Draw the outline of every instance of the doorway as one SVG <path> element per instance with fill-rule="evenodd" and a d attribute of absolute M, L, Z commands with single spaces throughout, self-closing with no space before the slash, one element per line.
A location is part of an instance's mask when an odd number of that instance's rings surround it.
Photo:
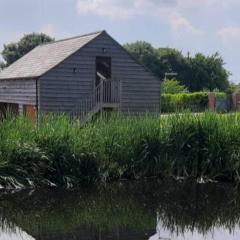
<path fill-rule="evenodd" d="M 2 103 L 1 101 L 0 106 L 0 118 L 4 118 L 8 116 L 12 116 L 13 117 L 18 115 L 19 113 L 19 106 L 18 104 L 10 103 Z"/>
<path fill-rule="evenodd" d="M 102 80 L 106 80 L 111 79 L 111 57 L 96 57 L 96 80 L 95 85 L 98 86 L 101 81 Z"/>

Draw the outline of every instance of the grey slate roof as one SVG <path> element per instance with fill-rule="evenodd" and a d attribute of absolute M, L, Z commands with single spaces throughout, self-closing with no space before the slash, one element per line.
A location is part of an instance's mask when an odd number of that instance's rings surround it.
<path fill-rule="evenodd" d="M 92 33 L 72 38 L 61 40 L 54 42 L 41 45 L 35 48 L 31 51 L 15 62 L 1 72 L 0 73 L 0 79 L 10 79 L 29 78 L 33 78 L 42 76 L 44 74 L 67 58 L 80 49 L 99 35 L 104 31 L 100 31 L 98 32 Z"/>

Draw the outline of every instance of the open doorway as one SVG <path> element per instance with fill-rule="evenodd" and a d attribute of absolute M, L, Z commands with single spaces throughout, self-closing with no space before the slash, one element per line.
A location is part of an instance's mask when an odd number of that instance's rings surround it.
<path fill-rule="evenodd" d="M 111 57 L 96 57 L 96 86 L 98 86 L 102 78 L 104 80 L 111 79 Z"/>
<path fill-rule="evenodd" d="M 17 116 L 19 113 L 19 106 L 18 104 L 10 103 L 2 103 L 1 101 L 0 106 L 0 118 L 4 118 L 8 116 Z"/>

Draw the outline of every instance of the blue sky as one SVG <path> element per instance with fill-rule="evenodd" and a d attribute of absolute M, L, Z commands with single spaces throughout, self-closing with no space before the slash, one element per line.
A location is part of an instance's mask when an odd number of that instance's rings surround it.
<path fill-rule="evenodd" d="M 18 40 L 24 33 L 37 32 L 44 32 L 53 36 L 57 39 L 86 33 L 98 30 L 106 29 L 113 37 L 121 43 L 132 42 L 138 40 L 144 40 L 150 42 L 156 47 L 173 47 L 183 51 L 185 54 L 188 50 L 192 54 L 198 52 L 202 52 L 206 54 L 211 54 L 217 51 L 222 55 L 226 63 L 227 69 L 232 73 L 231 80 L 235 82 L 240 82 L 240 62 L 239 58 L 240 54 L 240 0 L 0 0 L 0 52 L 2 49 L 3 44 Z"/>

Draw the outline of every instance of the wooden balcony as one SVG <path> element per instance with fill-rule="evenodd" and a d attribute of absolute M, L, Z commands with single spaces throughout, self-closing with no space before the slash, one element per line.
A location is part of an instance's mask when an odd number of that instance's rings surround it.
<path fill-rule="evenodd" d="M 96 102 L 96 105 L 101 104 L 102 107 L 110 108 L 113 107 L 118 107 L 120 103 L 120 81 L 118 80 L 102 80 L 98 86 L 95 89 L 94 97 L 95 97 L 94 101 Z"/>

